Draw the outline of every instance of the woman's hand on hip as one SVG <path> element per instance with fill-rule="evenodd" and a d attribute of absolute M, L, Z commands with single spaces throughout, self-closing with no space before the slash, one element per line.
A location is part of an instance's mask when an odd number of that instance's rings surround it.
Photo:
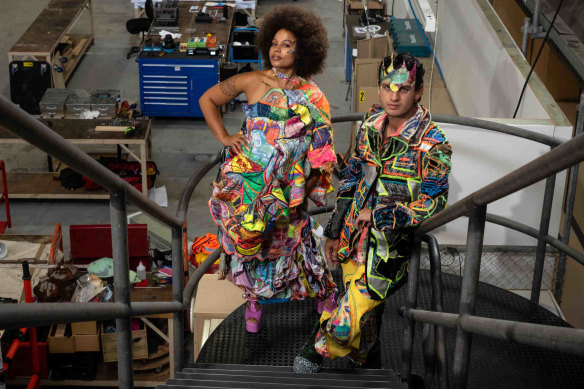
<path fill-rule="evenodd" d="M 240 154 L 243 150 L 249 146 L 247 138 L 243 134 L 240 133 L 232 135 L 227 135 L 219 139 L 222 144 L 227 147 L 231 147 L 237 154 Z"/>

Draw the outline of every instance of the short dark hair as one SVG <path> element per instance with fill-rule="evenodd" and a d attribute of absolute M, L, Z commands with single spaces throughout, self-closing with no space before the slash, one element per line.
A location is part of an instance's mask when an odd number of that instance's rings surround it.
<path fill-rule="evenodd" d="M 287 5 L 277 7 L 263 18 L 256 42 L 262 54 L 265 67 L 269 68 L 272 66 L 270 62 L 269 53 L 273 38 L 278 31 L 282 29 L 288 30 L 294 34 L 296 38 L 295 65 L 297 75 L 306 78 L 321 72 L 323 68 L 328 49 L 328 41 L 327 32 L 322 23 L 321 19 L 313 13 L 297 6 Z"/>
<path fill-rule="evenodd" d="M 423 83 L 423 79 L 425 71 L 422 64 L 418 59 L 408 52 L 402 52 L 393 58 L 393 67 L 397 69 L 401 67 L 405 60 L 406 67 L 409 72 L 414 66 L 415 63 L 417 67 L 416 72 L 415 89 L 418 90 L 422 87 Z M 391 63 L 392 57 L 388 56 L 381 61 L 378 71 L 378 82 L 380 85 L 382 81 L 381 77 L 382 73 L 382 69 L 387 67 Z"/>

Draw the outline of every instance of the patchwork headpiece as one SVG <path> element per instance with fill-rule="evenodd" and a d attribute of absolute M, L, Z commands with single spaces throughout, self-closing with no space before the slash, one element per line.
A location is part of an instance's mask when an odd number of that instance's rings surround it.
<path fill-rule="evenodd" d="M 413 84 L 416 79 L 417 65 L 414 61 L 414 65 L 411 70 L 408 71 L 404 60 L 400 68 L 394 69 L 393 65 L 394 59 L 393 55 L 392 55 L 390 64 L 387 67 L 384 61 L 381 66 L 379 78 L 380 80 L 380 85 L 384 81 L 388 80 L 390 83 L 390 87 L 393 92 L 398 91 L 402 84 L 409 81 Z"/>

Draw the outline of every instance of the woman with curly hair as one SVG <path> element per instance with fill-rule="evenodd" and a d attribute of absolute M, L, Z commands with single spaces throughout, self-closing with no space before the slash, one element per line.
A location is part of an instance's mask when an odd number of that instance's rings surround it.
<path fill-rule="evenodd" d="M 313 232 L 315 226 L 307 211 L 307 197 L 311 198 L 317 205 L 323 205 L 325 195 L 332 191 L 331 174 L 336 161 L 328 100 L 310 77 L 322 70 L 328 47 L 326 31 L 317 15 L 295 6 L 280 6 L 265 16 L 257 40 L 267 69 L 235 75 L 209 89 L 199 100 L 202 112 L 212 133 L 225 147 L 225 157 L 209 203 L 211 214 L 219 229 L 219 236 L 228 264 L 227 277 L 243 289 L 248 300 L 245 312 L 247 332 L 259 332 L 261 324 L 262 304 L 316 297 L 318 311 L 334 309 L 334 296 L 335 286 L 320 247 L 320 240 Z M 240 132 L 230 135 L 224 125 L 217 107 L 230 101 L 243 92 L 249 103 L 242 105 L 246 118 Z"/>

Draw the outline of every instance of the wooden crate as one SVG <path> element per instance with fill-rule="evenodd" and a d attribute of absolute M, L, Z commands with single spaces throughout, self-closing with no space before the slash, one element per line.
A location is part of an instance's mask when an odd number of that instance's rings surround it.
<path fill-rule="evenodd" d="M 117 333 L 105 333 L 103 324 L 102 323 L 101 336 L 101 344 L 104 362 L 112 362 L 117 361 Z M 148 357 L 147 333 L 146 328 L 134 331 L 132 331 L 132 353 L 133 359 L 144 359 Z"/>

